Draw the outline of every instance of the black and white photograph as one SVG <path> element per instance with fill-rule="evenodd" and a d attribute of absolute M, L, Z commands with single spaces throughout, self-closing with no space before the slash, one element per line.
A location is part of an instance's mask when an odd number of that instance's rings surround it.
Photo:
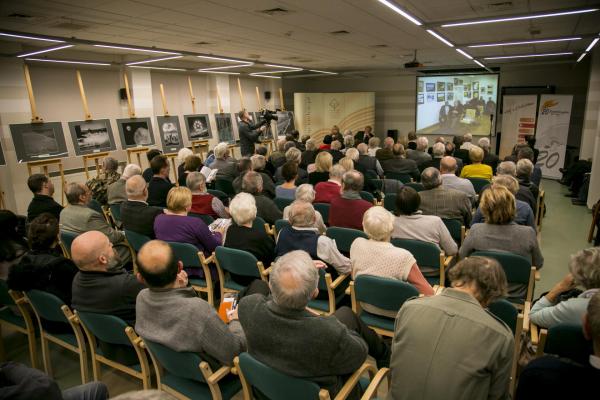
<path fill-rule="evenodd" d="M 102 120 L 78 121 L 72 121 L 68 123 L 76 155 L 83 155 L 115 150 L 116 148 L 109 119 L 100 119 Z"/>
<path fill-rule="evenodd" d="M 277 136 L 284 136 L 288 134 L 291 134 L 294 129 L 295 131 L 294 119 L 294 115 L 292 111 L 277 111 L 278 120 L 277 121 Z"/>
<path fill-rule="evenodd" d="M 188 138 L 191 141 L 195 140 L 208 139 L 212 138 L 212 131 L 210 125 L 209 118 L 208 114 L 196 114 L 194 115 L 185 115 L 184 118 L 187 130 Z"/>
<path fill-rule="evenodd" d="M 215 114 L 215 118 L 217 126 L 217 130 L 219 142 L 235 143 L 235 138 L 234 138 L 232 122 L 231 114 L 223 113 Z"/>
<path fill-rule="evenodd" d="M 6 165 L 5 158 L 2 146 L 0 141 L 0 166 Z"/>
<path fill-rule="evenodd" d="M 117 123 L 121 140 L 122 148 L 124 149 L 138 147 L 149 146 L 154 145 L 154 138 L 152 130 L 152 126 L 150 118 L 133 118 L 131 119 L 117 119 Z"/>
<path fill-rule="evenodd" d="M 474 91 L 479 90 L 479 82 L 473 82 L 472 86 L 473 90 Z"/>
<path fill-rule="evenodd" d="M 15 148 L 18 162 L 22 162 L 37 161 L 49 158 L 58 158 L 68 156 L 68 153 L 61 122 L 45 122 L 47 123 L 25 124 L 14 124 L 10 125 L 11 134 Z"/>
<path fill-rule="evenodd" d="M 160 136 L 163 147 L 163 151 L 166 153 L 176 152 L 183 147 L 181 131 L 178 116 L 157 116 L 157 120 L 159 129 Z"/>

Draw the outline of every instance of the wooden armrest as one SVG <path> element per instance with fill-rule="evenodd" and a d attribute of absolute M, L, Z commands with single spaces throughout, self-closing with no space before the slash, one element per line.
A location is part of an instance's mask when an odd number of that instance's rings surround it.
<path fill-rule="evenodd" d="M 207 265 L 214 262 L 216 257 L 215 253 L 214 252 L 208 257 L 203 257 L 203 263 Z"/>
<path fill-rule="evenodd" d="M 530 322 L 529 331 L 530 331 L 531 343 L 534 345 L 538 345 L 539 341 L 539 328 L 534 323 Z"/>
<path fill-rule="evenodd" d="M 270 274 L 273 268 L 273 265 L 272 265 L 266 269 L 263 272 L 262 270 L 262 275 L 266 277 Z"/>
<path fill-rule="evenodd" d="M 350 274 L 341 274 L 332 282 L 331 287 L 333 289 L 337 288 L 349 275 Z"/>
<path fill-rule="evenodd" d="M 528 332 L 530 328 L 530 321 L 529 316 L 531 308 L 531 302 L 527 301 L 526 301 L 524 305 L 523 314 L 523 330 L 524 332 Z"/>
<path fill-rule="evenodd" d="M 541 279 L 541 275 L 540 271 L 536 269 L 535 273 L 534 277 L 535 275 L 535 281 L 540 281 Z"/>
<path fill-rule="evenodd" d="M 216 371 L 207 379 L 207 383 L 211 384 L 215 384 L 220 380 L 226 376 L 231 372 L 231 367 L 225 366 L 223 366 Z"/>
<path fill-rule="evenodd" d="M 238 370 L 236 366 L 232 367 L 231 366 L 230 373 L 234 375 L 238 375 Z"/>
<path fill-rule="evenodd" d="M 381 368 L 373 378 L 370 383 L 368 387 L 361 398 L 361 400 L 370 400 L 376 395 L 380 385 L 387 376 L 389 381 L 389 368 Z"/>
<path fill-rule="evenodd" d="M 377 369 L 371 364 L 365 362 L 355 371 L 345 383 L 342 388 L 335 397 L 334 400 L 345 400 L 351 393 L 361 377 L 365 372 L 369 372 L 372 378 L 377 373 Z"/>
<path fill-rule="evenodd" d="M 455 256 L 448 256 L 447 258 L 446 256 L 444 263 L 444 267 L 448 267 L 452 261 L 454 257 Z"/>
<path fill-rule="evenodd" d="M 351 288 L 350 286 L 345 290 L 345 294 L 347 295 L 351 295 Z"/>
<path fill-rule="evenodd" d="M 545 344 L 547 336 L 547 329 L 541 329 L 540 331 L 539 338 L 536 351 L 536 358 L 542 356 L 544 353 Z"/>

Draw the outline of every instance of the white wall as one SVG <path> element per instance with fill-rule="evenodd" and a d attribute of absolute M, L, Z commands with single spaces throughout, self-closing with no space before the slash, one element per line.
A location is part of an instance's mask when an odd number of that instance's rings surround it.
<path fill-rule="evenodd" d="M 581 143 L 581 147 L 580 158 L 585 159 L 591 158 L 594 154 L 594 146 L 596 138 L 597 127 L 599 124 L 598 108 L 600 107 L 600 52 L 597 50 L 590 55 L 591 61 L 589 80 L 589 87 L 585 111 L 585 118 Z M 597 155 L 594 159 L 598 160 Z"/>

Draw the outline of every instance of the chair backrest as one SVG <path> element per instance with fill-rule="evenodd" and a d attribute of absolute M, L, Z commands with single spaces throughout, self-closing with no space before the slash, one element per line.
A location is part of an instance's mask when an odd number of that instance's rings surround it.
<path fill-rule="evenodd" d="M 440 249 L 435 244 L 417 240 L 392 238 L 391 243 L 395 246 L 408 250 L 415 258 L 419 267 L 429 267 L 440 268 Z"/>
<path fill-rule="evenodd" d="M 390 172 L 386 172 L 385 174 L 385 178 L 388 179 L 393 179 L 398 180 L 405 184 L 411 182 L 411 176 L 407 174 L 398 173 Z"/>
<path fill-rule="evenodd" d="M 424 186 L 420 183 L 414 182 L 405 183 L 405 186 L 412 187 L 415 191 L 419 192 L 424 190 Z"/>
<path fill-rule="evenodd" d="M 133 248 L 136 252 L 138 252 L 142 246 L 146 243 L 151 240 L 151 238 L 146 236 L 129 230 L 125 230 L 124 232 L 127 240 L 128 242 Z"/>
<path fill-rule="evenodd" d="M 215 190 L 221 191 L 222 192 L 229 196 L 231 196 L 235 195 L 235 192 L 231 181 L 230 180 L 217 178 L 215 181 Z"/>
<path fill-rule="evenodd" d="M 504 299 L 499 299 L 489 304 L 488 309 L 490 312 L 507 324 L 514 334 L 517 328 L 517 321 L 519 312 L 517 308 L 510 302 Z"/>
<path fill-rule="evenodd" d="M 292 226 L 288 220 L 284 219 L 279 219 L 275 221 L 275 229 L 277 234 L 286 227 Z"/>
<path fill-rule="evenodd" d="M 477 194 L 480 194 L 483 188 L 491 183 L 490 182 L 490 181 L 486 179 L 480 178 L 467 178 L 473 185 L 474 189 Z"/>
<path fill-rule="evenodd" d="M 15 305 L 14 301 L 10 294 L 9 293 L 9 289 L 5 280 L 0 279 L 0 304 L 5 306 L 8 305 Z"/>
<path fill-rule="evenodd" d="M 207 192 L 212 195 L 218 198 L 222 201 L 227 201 L 229 197 L 226 193 L 220 190 L 212 189 L 207 189 Z"/>
<path fill-rule="evenodd" d="M 373 203 L 375 202 L 375 198 L 374 197 L 370 192 L 364 191 L 360 191 L 360 195 L 362 199 L 367 201 L 371 203 Z"/>
<path fill-rule="evenodd" d="M 247 251 L 219 246 L 218 246 L 215 251 L 217 262 L 222 269 L 234 273 L 238 275 L 255 277 L 261 279 L 257 264 L 257 260 L 255 256 Z"/>
<path fill-rule="evenodd" d="M 262 217 L 258 217 L 258 215 L 254 220 L 252 226 L 253 229 L 256 229 L 261 230 L 266 232 L 265 226 L 266 222 Z"/>
<path fill-rule="evenodd" d="M 369 304 L 385 310 L 394 311 L 398 311 L 405 301 L 413 297 L 419 297 L 419 291 L 413 285 L 399 280 L 374 276 L 368 275 L 359 275 L 354 280 L 354 290 L 357 301 Z"/>
<path fill-rule="evenodd" d="M 70 256 L 71 252 L 71 246 L 76 237 L 80 234 L 61 230 L 60 233 L 60 239 L 65 248 L 69 254 Z"/>
<path fill-rule="evenodd" d="M 103 212 L 101 204 L 96 200 L 92 198 L 88 204 L 88 207 L 93 210 L 99 213 L 104 216 L 104 212 Z"/>
<path fill-rule="evenodd" d="M 383 201 L 384 208 L 393 213 L 396 211 L 396 201 L 397 195 L 395 194 L 386 194 L 384 198 L 384 203 Z"/>
<path fill-rule="evenodd" d="M 130 341 L 125 332 L 125 330 L 128 326 L 126 322 L 116 316 L 104 314 L 76 311 L 76 313 L 83 324 L 94 336 L 103 342 L 111 344 L 132 346 Z"/>
<path fill-rule="evenodd" d="M 459 220 L 455 219 L 441 218 L 444 223 L 454 241 L 460 244 L 461 243 L 462 235 L 462 224 Z"/>
<path fill-rule="evenodd" d="M 349 228 L 337 227 L 328 227 L 326 233 L 327 236 L 335 240 L 337 247 L 342 253 L 349 254 L 351 245 L 355 239 L 360 237 L 368 239 L 368 236 L 362 231 L 357 230 Z"/>
<path fill-rule="evenodd" d="M 501 265 L 505 272 L 508 284 L 509 283 L 529 284 L 531 269 L 531 262 L 522 256 L 505 252 L 489 251 L 476 251 L 470 255 L 473 256 L 478 256 L 496 259 Z"/>
<path fill-rule="evenodd" d="M 181 378 L 188 379 L 205 383 L 205 381 L 199 369 L 199 365 L 203 361 L 199 354 L 188 352 L 177 352 L 161 344 L 143 338 L 145 344 L 160 365 L 171 374 Z"/>
<path fill-rule="evenodd" d="M 190 216 L 202 219 L 202 220 L 207 226 L 211 224 L 214 220 L 214 218 L 210 215 L 205 214 L 191 213 L 192 212 L 188 213 L 188 216 Z"/>
<path fill-rule="evenodd" d="M 58 297 L 50 293 L 38 290 L 31 290 L 26 293 L 26 295 L 37 314 L 42 318 L 49 321 L 62 322 L 67 323 L 69 322 L 65 316 L 61 308 L 65 303 Z"/>
<path fill-rule="evenodd" d="M 580 324 L 560 324 L 548 329 L 547 339 L 544 348 L 544 353 L 557 355 L 561 357 L 565 357 L 583 364 L 587 364 L 589 356 L 593 352 L 592 343 L 585 338 Z"/>
<path fill-rule="evenodd" d="M 185 267 L 202 267 L 198 254 L 198 249 L 194 245 L 187 243 L 171 242 L 167 242 L 171 248 L 173 252 L 175 258 L 182 262 Z"/>
<path fill-rule="evenodd" d="M 115 220 L 119 221 L 121 220 L 120 215 L 121 217 L 121 203 L 117 203 L 115 204 L 111 204 L 109 207 L 111 214 Z"/>
<path fill-rule="evenodd" d="M 274 200 L 275 203 L 280 210 L 283 211 L 285 207 L 290 205 L 294 200 L 293 199 L 281 198 L 277 198 L 277 196 Z"/>
<path fill-rule="evenodd" d="M 257 360 L 247 353 L 243 353 L 239 355 L 239 366 L 244 378 L 249 385 L 256 388 L 270 400 L 318 400 L 320 388 L 316 383 L 306 380 L 289 376 L 273 369 Z"/>
<path fill-rule="evenodd" d="M 329 216 L 330 204 L 326 203 L 313 203 L 313 205 L 316 211 L 317 211 L 322 215 L 324 223 L 328 224 L 329 220 Z"/>

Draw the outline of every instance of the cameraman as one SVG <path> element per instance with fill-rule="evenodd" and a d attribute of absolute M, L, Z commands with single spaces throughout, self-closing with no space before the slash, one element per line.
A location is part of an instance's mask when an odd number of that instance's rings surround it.
<path fill-rule="evenodd" d="M 252 122 L 247 111 L 243 110 L 238 113 L 238 118 L 241 120 L 238 126 L 240 141 L 240 148 L 242 157 L 249 157 L 253 155 L 255 151 L 255 147 L 254 144 L 260 142 L 259 137 L 262 133 L 266 131 L 266 121 L 264 120 L 256 124 L 252 124 Z"/>

